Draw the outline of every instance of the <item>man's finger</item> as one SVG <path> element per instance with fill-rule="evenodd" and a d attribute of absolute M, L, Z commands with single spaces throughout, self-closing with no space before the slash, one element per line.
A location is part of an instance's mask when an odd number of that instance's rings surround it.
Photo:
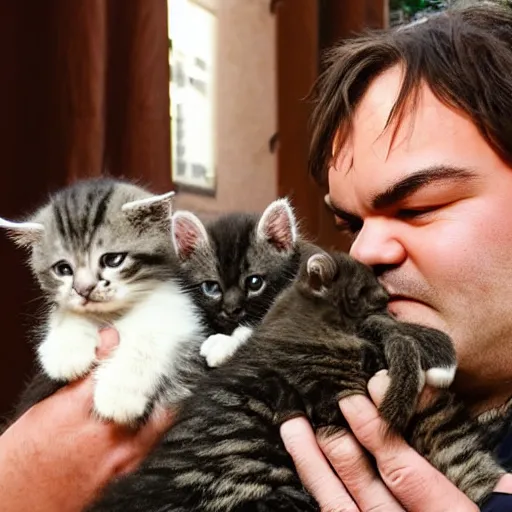
<path fill-rule="evenodd" d="M 390 378 L 387 370 L 381 370 L 372 377 L 368 383 L 368 390 L 373 402 L 378 406 L 382 403 L 383 400 L 390 383 Z M 432 403 L 439 391 L 439 390 L 426 385 L 420 395 L 417 408 L 420 411 Z"/>
<path fill-rule="evenodd" d="M 328 437 L 318 436 L 319 445 L 361 511 L 376 511 L 397 512 L 404 510 L 394 497 L 371 465 L 367 456 L 353 435 L 346 431 L 342 431 Z"/>
<path fill-rule="evenodd" d="M 124 451 L 118 447 L 117 454 L 117 461 L 114 467 L 116 467 L 115 473 L 120 475 L 130 473 L 136 469 L 140 465 L 143 455 L 149 452 L 161 439 L 164 434 L 172 425 L 174 416 L 172 412 L 158 405 L 150 416 L 147 423 L 142 426 L 137 432 L 125 438 Z"/>
<path fill-rule="evenodd" d="M 502 477 L 501 478 L 496 487 L 493 492 L 499 492 L 507 494 L 512 494 L 512 474 L 507 474 Z"/>
<path fill-rule="evenodd" d="M 77 401 L 82 401 L 84 409 L 89 415 L 92 404 L 92 396 L 94 388 L 96 384 L 93 371 L 82 377 L 71 382 L 58 391 L 61 393 L 68 393 L 73 390 L 70 400 Z M 99 331 L 100 342 L 96 350 L 96 356 L 98 360 L 106 359 L 112 351 L 119 343 L 119 336 L 116 330 L 112 328 L 106 328 Z"/>
<path fill-rule="evenodd" d="M 165 433 L 172 425 L 175 414 L 172 410 L 167 409 L 160 405 L 157 405 L 151 415 L 146 426 L 148 428 L 152 431 L 159 437 Z"/>
<path fill-rule="evenodd" d="M 293 459 L 301 481 L 311 494 L 315 497 L 323 512 L 333 511 L 340 512 L 359 512 L 359 508 L 355 504 L 342 483 L 332 470 L 329 464 L 323 455 L 317 443 L 313 430 L 305 418 L 299 417 L 286 421 L 281 427 L 281 436 L 287 450 Z"/>
<path fill-rule="evenodd" d="M 106 328 L 99 331 L 100 339 L 100 343 L 96 350 L 96 354 L 98 359 L 105 359 L 110 354 L 113 349 L 119 345 L 119 336 L 116 330 L 112 328 Z"/>
<path fill-rule="evenodd" d="M 477 511 L 477 507 L 445 477 L 416 452 L 401 438 L 387 434 L 386 424 L 369 398 L 362 395 L 354 395 L 340 400 L 340 408 L 359 442 L 375 456 L 380 474 L 384 482 L 393 494 L 409 512 L 440 512 Z"/>
<path fill-rule="evenodd" d="M 383 400 L 388 387 L 390 383 L 390 379 L 387 370 L 381 370 L 374 375 L 370 380 L 367 385 L 370 396 L 375 404 L 379 406 Z"/>

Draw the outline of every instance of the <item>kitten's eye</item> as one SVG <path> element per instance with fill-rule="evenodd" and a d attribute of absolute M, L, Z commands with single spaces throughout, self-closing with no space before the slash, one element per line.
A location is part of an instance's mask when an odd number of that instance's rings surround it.
<path fill-rule="evenodd" d="M 55 274 L 60 277 L 67 276 L 72 276 L 73 272 L 72 268 L 69 263 L 63 260 L 55 264 L 52 268 Z"/>
<path fill-rule="evenodd" d="M 222 292 L 219 283 L 215 281 L 206 281 L 201 284 L 201 288 L 204 294 L 209 297 L 214 298 L 216 299 L 221 297 L 222 296 Z"/>
<path fill-rule="evenodd" d="M 100 263 L 102 267 L 107 267 L 114 268 L 118 267 L 122 264 L 126 257 L 128 253 L 107 253 L 102 255 L 100 259 Z"/>
<path fill-rule="evenodd" d="M 249 291 L 253 292 L 257 292 L 261 290 L 265 283 L 265 282 L 262 276 L 256 275 L 251 276 L 247 277 L 246 282 L 246 286 Z"/>

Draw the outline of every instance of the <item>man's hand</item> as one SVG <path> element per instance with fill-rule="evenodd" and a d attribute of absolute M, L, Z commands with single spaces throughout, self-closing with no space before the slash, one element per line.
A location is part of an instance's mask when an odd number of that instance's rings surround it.
<path fill-rule="evenodd" d="M 155 411 L 143 427 L 135 431 L 110 423 L 102 422 L 92 416 L 94 379 L 90 376 L 66 386 L 53 395 L 32 407 L 0 437 L 0 500 L 3 510 L 14 512 L 30 510 L 34 512 L 80 512 L 114 476 L 133 470 L 143 459 L 171 424 L 171 414 L 160 410 Z M 104 357 L 119 342 L 116 331 L 106 330 L 101 333 L 102 342 L 97 356 Z"/>
<path fill-rule="evenodd" d="M 304 484 L 317 500 L 323 512 L 333 511 L 392 512 L 406 510 L 410 512 L 469 512 L 478 511 L 478 507 L 444 476 L 408 445 L 402 438 L 385 436 L 385 425 L 372 401 L 361 395 L 354 395 L 340 401 L 339 405 L 354 434 L 345 432 L 329 438 L 316 438 L 308 422 L 303 418 L 295 418 L 281 425 L 281 434 L 286 447 L 293 458 L 298 472 Z M 368 388 L 373 402 L 380 404 L 390 379 L 384 372 L 378 374 L 371 379 Z M 505 475 L 500 481 L 496 489 L 502 492 L 512 492 L 512 475 Z M 379 474 L 373 470 L 364 453 L 362 446 L 375 456 Z"/>

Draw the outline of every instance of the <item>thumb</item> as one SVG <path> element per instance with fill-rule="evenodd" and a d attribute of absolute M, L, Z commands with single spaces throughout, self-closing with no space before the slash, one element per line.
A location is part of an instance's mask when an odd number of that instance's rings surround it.
<path fill-rule="evenodd" d="M 380 370 L 369 380 L 368 385 L 368 391 L 373 402 L 378 406 L 380 405 L 384 398 L 386 392 L 390 383 L 390 378 L 387 370 Z"/>
<path fill-rule="evenodd" d="M 367 386 L 369 394 L 372 400 L 377 407 L 380 405 L 383 400 L 390 383 L 390 378 L 387 370 L 379 370 L 369 381 Z M 430 386 L 425 385 L 420 395 L 418 403 L 417 410 L 421 411 L 433 402 L 438 394 L 439 390 Z"/>
<path fill-rule="evenodd" d="M 100 342 L 96 350 L 96 355 L 99 360 L 107 358 L 114 348 L 119 345 L 119 335 L 117 331 L 113 328 L 107 328 L 103 329 L 99 331 L 100 338 Z"/>

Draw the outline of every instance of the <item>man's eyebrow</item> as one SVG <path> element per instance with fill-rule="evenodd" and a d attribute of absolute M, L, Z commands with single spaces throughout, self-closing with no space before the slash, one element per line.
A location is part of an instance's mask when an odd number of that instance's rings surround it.
<path fill-rule="evenodd" d="M 438 182 L 447 181 L 462 181 L 473 180 L 477 178 L 477 174 L 470 169 L 451 166 L 438 165 L 426 168 L 409 175 L 388 187 L 385 191 L 376 195 L 372 201 L 372 208 L 377 210 L 392 206 L 398 202 L 407 198 L 421 188 Z"/>
<path fill-rule="evenodd" d="M 354 222 L 361 221 L 360 217 L 341 208 L 332 202 L 332 201 L 328 193 L 324 197 L 324 201 L 327 206 L 332 213 L 337 217 L 345 221 L 350 222 Z"/>

